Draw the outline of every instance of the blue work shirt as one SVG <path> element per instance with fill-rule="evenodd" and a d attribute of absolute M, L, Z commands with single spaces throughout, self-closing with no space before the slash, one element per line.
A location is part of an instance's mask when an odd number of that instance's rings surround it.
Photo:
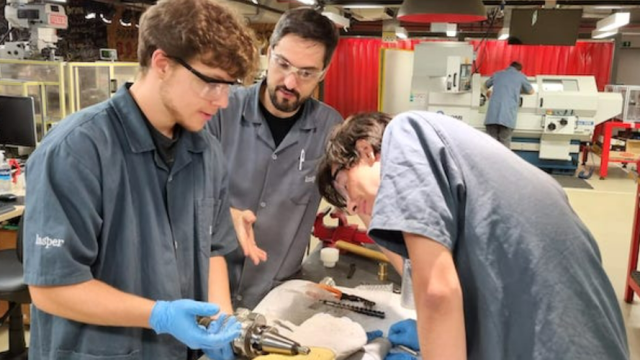
<path fill-rule="evenodd" d="M 506 69 L 493 74 L 485 83 L 486 88 L 493 87 L 485 119 L 485 125 L 491 125 L 495 124 L 504 126 L 513 129 L 516 127 L 517 115 L 519 104 L 520 94 L 524 93 L 528 94 L 534 89 L 527 79 L 525 75 L 511 66 Z"/>
<path fill-rule="evenodd" d="M 342 118 L 334 109 L 314 99 L 308 99 L 304 104 L 303 113 L 277 148 L 268 125 L 259 108 L 260 87 L 264 82 L 247 88 L 235 87 L 229 97 L 229 106 L 219 111 L 208 125 L 210 132 L 221 141 L 228 166 L 230 181 L 230 203 L 234 208 L 252 210 L 258 219 L 253 226 L 257 245 L 268 253 L 268 260 L 256 266 L 251 260 L 247 260 L 240 249 L 226 257 L 229 267 L 229 273 L 235 306 L 254 308 L 271 289 L 299 273 L 306 248 L 309 244 L 312 226 L 321 198 L 315 182 L 317 164 L 324 153 L 326 141 L 333 126 L 341 122 Z"/>
<path fill-rule="evenodd" d="M 124 292 L 155 300 L 172 300 L 184 298 L 208 301 L 209 257 L 225 255 L 236 248 L 237 244 L 229 211 L 225 162 L 218 142 L 206 131 L 194 133 L 183 131 L 177 146 L 174 164 L 169 172 L 156 151 L 152 138 L 139 109 L 127 88 L 123 87 L 109 100 L 71 115 L 49 133 L 27 162 L 27 191 L 24 230 L 25 281 L 30 285 L 57 286 L 77 284 L 95 279 Z M 32 306 L 30 360 L 107 359 L 172 359 L 186 359 L 187 347 L 169 335 L 157 335 L 150 329 L 88 325 L 51 315 Z M 166 190 L 167 207 L 162 197 Z"/>
<path fill-rule="evenodd" d="M 384 133 L 381 152 L 381 183 L 374 205 L 369 234 L 377 243 L 405 257 L 409 255 L 401 232 L 417 234 L 435 241 L 451 251 L 462 289 L 468 360 L 629 359 L 625 329 L 616 295 L 602 266 L 600 252 L 592 235 L 573 210 L 563 190 L 553 178 L 525 161 L 486 135 L 455 119 L 427 112 L 411 112 L 399 115 L 391 121 Z M 499 164 L 499 170 L 492 168 L 490 164 Z"/>

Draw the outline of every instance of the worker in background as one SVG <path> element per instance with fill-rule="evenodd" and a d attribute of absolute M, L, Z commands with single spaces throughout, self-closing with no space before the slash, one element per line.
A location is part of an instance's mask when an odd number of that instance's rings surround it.
<path fill-rule="evenodd" d="M 202 349 L 211 359 L 224 360 L 233 359 L 230 341 L 240 334 L 239 323 L 222 315 L 207 329 L 196 324 L 196 316 L 206 317 L 232 313 L 225 255 L 238 246 L 229 212 L 226 168 L 219 142 L 203 129 L 213 113 L 227 106 L 229 85 L 252 74 L 258 55 L 251 33 L 235 15 L 215 0 L 160 0 L 142 15 L 139 31 L 138 52 L 141 74 L 135 84 L 126 84 L 109 100 L 71 115 L 50 132 L 30 158 L 27 165 L 27 195 L 24 228 L 25 279 L 33 301 L 29 358 L 33 360 L 66 359 L 195 359 L 200 355 L 189 349 Z"/>
<path fill-rule="evenodd" d="M 386 114 L 374 113 L 357 115 L 338 126 L 329 141 L 326 158 L 320 164 L 318 176 L 320 190 L 329 202 L 359 215 L 368 222 L 368 234 L 391 258 L 394 265 L 401 263 L 400 258 L 410 258 L 412 265 L 412 277 L 417 316 L 417 330 L 422 359 L 462 359 L 628 359 L 628 347 L 624 324 L 616 296 L 602 266 L 600 252 L 593 236 L 572 209 L 563 190 L 556 181 L 484 134 L 463 123 L 442 115 L 425 112 L 410 112 L 398 115 L 393 121 Z M 411 321 L 401 325 L 405 344 L 411 344 Z M 500 164 L 498 171 L 486 164 Z"/>
<path fill-rule="evenodd" d="M 506 69 L 493 74 L 484 84 L 487 96 L 490 100 L 485 119 L 486 133 L 510 149 L 511 138 L 516 125 L 518 108 L 520 101 L 520 94 L 534 94 L 534 89 L 522 72 L 522 65 L 514 61 Z"/>
<path fill-rule="evenodd" d="M 242 247 L 227 256 L 234 305 L 253 309 L 271 289 L 299 273 L 305 250 L 309 244 L 312 225 L 320 202 L 320 196 L 315 186 L 315 175 L 318 159 L 322 156 L 330 129 L 343 119 L 334 109 L 310 96 L 324 78 L 338 41 L 338 32 L 331 21 L 313 9 L 299 8 L 287 12 L 280 18 L 271 37 L 268 52 L 267 79 L 247 88 L 236 87 L 231 91 L 228 108 L 218 112 L 208 126 L 211 133 L 221 141 L 228 165 L 230 180 L 230 199 L 235 227 Z"/>

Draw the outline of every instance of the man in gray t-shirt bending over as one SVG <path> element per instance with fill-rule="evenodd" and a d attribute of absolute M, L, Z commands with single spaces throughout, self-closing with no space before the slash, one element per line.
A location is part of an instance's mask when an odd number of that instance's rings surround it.
<path fill-rule="evenodd" d="M 335 129 L 318 173 L 320 191 L 330 202 L 366 219 L 370 217 L 369 234 L 384 250 L 396 266 L 400 257 L 411 259 L 420 349 L 423 359 L 506 359 L 628 359 L 628 348 L 624 325 L 614 291 L 602 267 L 600 254 L 594 238 L 572 209 L 563 190 L 551 177 L 524 161 L 497 142 L 488 141 L 488 136 L 455 119 L 427 112 L 411 112 L 397 116 L 392 122 L 386 114 L 376 113 L 356 115 Z"/>

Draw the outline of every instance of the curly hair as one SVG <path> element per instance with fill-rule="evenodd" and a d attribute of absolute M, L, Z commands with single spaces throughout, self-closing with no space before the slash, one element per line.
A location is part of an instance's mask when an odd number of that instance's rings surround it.
<path fill-rule="evenodd" d="M 387 125 L 392 120 L 391 116 L 385 113 L 377 112 L 370 112 L 353 115 L 343 122 L 335 126 L 330 136 L 326 147 L 326 151 L 318 166 L 317 175 L 317 185 L 321 195 L 332 205 L 342 208 L 346 207 L 346 199 L 343 198 L 334 187 L 333 182 L 338 171 L 332 172 L 333 169 L 349 169 L 359 162 L 360 156 L 356 148 L 356 142 L 359 140 L 365 140 L 371 144 L 375 154 L 379 154 L 381 150 L 382 138 Z"/>
<path fill-rule="evenodd" d="M 180 58 L 186 61 L 196 58 L 208 66 L 220 68 L 235 78 L 246 81 L 251 80 L 257 68 L 258 51 L 255 45 L 255 37 L 252 30 L 247 27 L 239 16 L 226 6 L 215 0 L 159 0 L 156 4 L 145 11 L 141 18 L 139 31 L 138 50 L 139 64 L 143 73 L 147 72 L 150 65 L 151 57 L 155 50 L 161 49 L 169 55 Z"/>

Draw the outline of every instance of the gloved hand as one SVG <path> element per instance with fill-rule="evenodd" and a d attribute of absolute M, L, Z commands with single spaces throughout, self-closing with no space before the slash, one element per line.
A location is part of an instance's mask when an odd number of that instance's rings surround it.
<path fill-rule="evenodd" d="M 366 333 L 367 339 L 367 343 L 368 343 L 377 338 L 382 337 L 383 333 L 381 330 L 373 330 L 375 331 L 367 332 Z"/>
<path fill-rule="evenodd" d="M 417 331 L 417 322 L 413 319 L 408 319 L 397 322 L 390 327 L 389 332 L 388 339 L 392 342 L 393 346 L 402 345 L 406 346 L 416 351 L 419 351 L 419 343 Z"/>
<path fill-rule="evenodd" d="M 240 335 L 239 323 L 237 326 L 224 326 L 223 330 L 219 326 L 215 332 L 204 328 L 198 325 L 196 321 L 196 316 L 210 317 L 218 313 L 220 308 L 217 305 L 209 303 L 183 299 L 184 300 L 166 301 L 157 301 L 152 311 L 149 321 L 150 326 L 158 334 L 170 334 L 183 343 L 192 349 L 208 349 L 219 348 L 230 343 L 234 339 Z"/>
<path fill-rule="evenodd" d="M 416 360 L 416 358 L 411 355 L 407 353 L 401 352 L 391 352 L 386 355 L 386 356 L 384 360 Z"/>
<path fill-rule="evenodd" d="M 240 330 L 241 324 L 237 322 L 236 317 L 229 317 L 225 314 L 221 314 L 217 319 L 212 321 L 206 331 L 213 334 L 219 333 L 221 330 L 236 329 Z M 230 342 L 217 348 L 203 348 L 204 353 L 209 359 L 216 360 L 233 360 L 235 357 L 232 346 L 231 340 Z"/>

